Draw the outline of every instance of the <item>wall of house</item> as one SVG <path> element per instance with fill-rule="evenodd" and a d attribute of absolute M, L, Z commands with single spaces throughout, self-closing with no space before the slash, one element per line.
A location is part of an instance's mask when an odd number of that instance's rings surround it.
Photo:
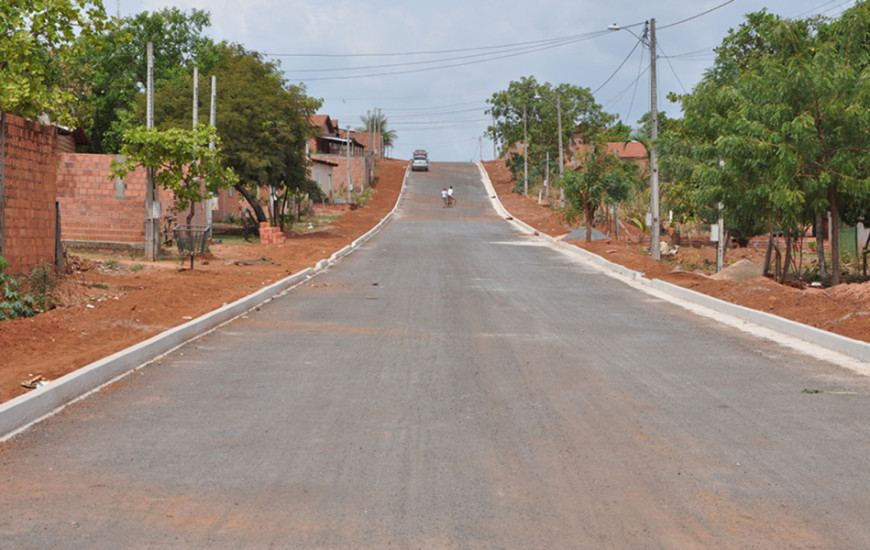
<path fill-rule="evenodd" d="M 311 177 L 319 186 L 323 193 L 327 197 L 331 197 L 333 192 L 334 170 L 335 167 L 328 165 L 313 162 L 311 170 Z"/>
<path fill-rule="evenodd" d="M 28 273 L 40 260 L 54 264 L 56 257 L 56 212 L 55 203 L 56 181 L 56 153 L 57 129 L 53 126 L 42 125 L 7 113 L 5 173 L 3 188 L 0 192 L 0 207 L 2 211 L 2 225 L 0 229 L 0 253 L 10 264 L 7 272 L 15 274 Z"/>
<path fill-rule="evenodd" d="M 350 156 L 351 178 L 355 193 L 363 190 L 369 188 L 371 184 L 374 166 L 374 158 L 371 156 Z M 345 197 L 347 192 L 348 184 L 348 160 L 347 156 L 337 155 L 316 154 L 311 157 L 316 158 L 338 164 L 333 167 L 333 195 L 336 197 Z"/>

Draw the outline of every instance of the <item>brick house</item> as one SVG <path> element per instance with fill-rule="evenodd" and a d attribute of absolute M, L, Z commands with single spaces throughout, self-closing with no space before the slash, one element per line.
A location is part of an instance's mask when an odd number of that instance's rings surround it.
<path fill-rule="evenodd" d="M 310 119 L 311 124 L 318 129 L 318 136 L 310 138 L 308 143 L 309 155 L 312 161 L 328 163 L 332 168 L 332 182 L 329 190 L 322 188 L 331 201 L 346 195 L 349 189 L 348 176 L 354 192 L 358 192 L 370 186 L 374 178 L 374 171 L 376 156 L 373 148 L 381 144 L 379 156 L 382 152 L 382 140 L 376 134 L 339 128 L 338 121 L 326 115 L 313 115 Z"/>

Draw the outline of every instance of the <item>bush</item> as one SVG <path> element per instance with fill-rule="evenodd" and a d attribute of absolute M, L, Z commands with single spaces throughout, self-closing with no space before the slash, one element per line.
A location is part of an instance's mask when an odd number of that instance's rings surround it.
<path fill-rule="evenodd" d="M 38 309 L 43 312 L 53 308 L 56 304 L 57 276 L 54 267 L 49 263 L 42 261 L 36 266 L 28 277 L 27 282 L 27 287 L 33 298 L 35 304 Z"/>
<path fill-rule="evenodd" d="M 20 317 L 28 317 L 36 314 L 35 307 L 35 302 L 31 296 L 20 293 L 18 290 L 19 282 L 12 276 L 4 273 L 8 263 L 4 258 L 0 257 L 0 289 L 2 293 L 0 304 L 0 321 Z"/>

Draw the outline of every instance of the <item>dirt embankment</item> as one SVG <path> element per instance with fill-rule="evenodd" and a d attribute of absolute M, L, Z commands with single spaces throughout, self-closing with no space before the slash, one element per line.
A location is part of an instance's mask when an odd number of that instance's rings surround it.
<path fill-rule="evenodd" d="M 363 207 L 340 212 L 341 218 L 320 229 L 291 237 L 282 245 L 243 244 L 239 245 L 213 244 L 208 259 L 197 259 L 193 270 L 185 269 L 190 263 L 171 260 L 148 263 L 127 253 L 101 255 L 103 262 L 79 259 L 81 270 L 67 277 L 59 288 L 62 306 L 35 317 L 0 322 L 0 403 L 29 391 L 20 384 L 39 376 L 51 380 L 245 296 L 264 286 L 312 266 L 348 245 L 372 228 L 394 207 L 399 195 L 407 161 L 388 160 L 379 165 L 373 198 Z"/>

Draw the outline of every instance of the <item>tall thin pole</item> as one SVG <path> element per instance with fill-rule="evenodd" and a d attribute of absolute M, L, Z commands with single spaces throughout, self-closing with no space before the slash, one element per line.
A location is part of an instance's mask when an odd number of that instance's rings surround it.
<path fill-rule="evenodd" d="M 527 123 L 527 109 L 525 105 L 523 107 L 524 138 L 524 196 L 528 196 L 528 146 Z"/>
<path fill-rule="evenodd" d="M 211 79 L 210 99 L 209 122 L 209 126 L 215 129 L 216 123 L 216 76 L 212 74 Z M 206 221 L 209 228 L 209 232 L 211 235 L 211 228 L 213 224 L 213 211 L 211 201 L 212 203 L 213 198 L 209 197 L 205 205 L 206 215 Z M 213 137 L 209 143 L 209 150 L 215 150 L 215 143 Z"/>
<path fill-rule="evenodd" d="M 5 169 L 6 165 L 6 141 L 7 125 L 6 110 L 0 111 L 0 256 L 4 256 L 6 253 L 5 239 L 6 225 L 5 221 L 6 201 Z"/>
<path fill-rule="evenodd" d="M 158 229 L 159 216 L 155 218 L 155 185 L 153 169 L 149 168 L 147 172 L 147 181 L 145 201 L 146 214 L 145 219 L 145 261 L 155 261 L 157 257 Z M 153 51 L 153 42 L 148 42 L 146 46 L 147 65 L 146 98 L 146 127 L 150 130 L 154 128 L 154 114 Z"/>
<path fill-rule="evenodd" d="M 347 141 L 346 145 L 347 151 L 347 173 L 348 195 L 348 202 L 351 203 L 352 199 L 353 186 L 351 178 L 351 158 L 350 150 L 351 146 L 350 131 L 350 126 L 346 126 L 346 133 Z"/>
<path fill-rule="evenodd" d="M 558 92 L 556 95 L 556 101 L 558 121 L 559 145 L 559 175 L 561 179 L 564 175 L 564 165 L 563 142 L 562 120 L 561 107 L 560 95 Z"/>
<path fill-rule="evenodd" d="M 199 92 L 198 79 L 199 75 L 198 71 L 198 67 L 193 67 L 193 98 L 192 119 L 193 129 L 195 129 L 198 123 L 198 104 L 199 100 L 198 98 Z"/>
<path fill-rule="evenodd" d="M 650 166 L 651 208 L 652 220 L 650 248 L 653 260 L 661 261 L 660 241 L 660 208 L 658 163 L 655 142 L 657 138 L 658 130 L 657 95 L 657 78 L 656 73 L 657 59 L 655 25 L 655 18 L 649 20 L 651 67 L 651 119 L 650 142 Z"/>

